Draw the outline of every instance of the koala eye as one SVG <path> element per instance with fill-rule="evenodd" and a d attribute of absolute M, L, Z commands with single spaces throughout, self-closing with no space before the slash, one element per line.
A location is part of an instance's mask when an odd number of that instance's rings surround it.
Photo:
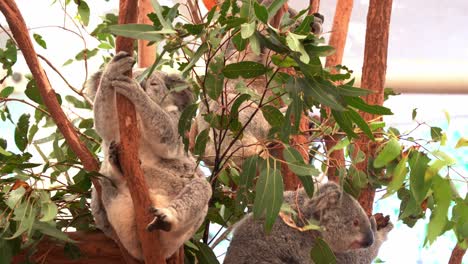
<path fill-rule="evenodd" d="M 360 220 L 356 219 L 353 221 L 353 225 L 354 227 L 358 227 L 359 225 L 359 221 Z"/>

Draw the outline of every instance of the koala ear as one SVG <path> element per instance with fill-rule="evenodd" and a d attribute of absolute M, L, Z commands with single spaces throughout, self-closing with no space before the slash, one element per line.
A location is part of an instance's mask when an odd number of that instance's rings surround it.
<path fill-rule="evenodd" d="M 98 89 L 103 71 L 102 69 L 92 75 L 86 82 L 85 85 L 85 93 L 93 102 Z"/>
<path fill-rule="evenodd" d="M 320 186 L 317 192 L 313 198 L 309 202 L 307 206 L 313 213 L 313 218 L 319 219 L 323 212 L 328 209 L 335 208 L 341 203 L 342 191 L 338 185 L 334 183 L 327 183 L 321 186 Z"/>

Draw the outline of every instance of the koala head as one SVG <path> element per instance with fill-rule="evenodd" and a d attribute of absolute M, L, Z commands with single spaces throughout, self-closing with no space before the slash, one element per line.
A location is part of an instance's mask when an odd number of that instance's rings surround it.
<path fill-rule="evenodd" d="M 168 74 L 161 72 L 155 72 L 142 81 L 141 86 L 152 100 L 159 104 L 162 108 L 169 112 L 182 112 L 194 99 L 189 84 L 178 75 L 174 74 Z"/>
<path fill-rule="evenodd" d="M 320 187 L 315 197 L 306 202 L 306 216 L 318 220 L 322 229 L 321 234 L 322 238 L 326 241 L 334 252 L 338 253 L 347 251 L 352 249 L 365 248 L 373 244 L 374 240 L 374 235 L 371 226 L 370 220 L 360 205 L 353 197 L 346 193 L 342 192 L 341 188 L 336 183 L 326 183 Z"/>

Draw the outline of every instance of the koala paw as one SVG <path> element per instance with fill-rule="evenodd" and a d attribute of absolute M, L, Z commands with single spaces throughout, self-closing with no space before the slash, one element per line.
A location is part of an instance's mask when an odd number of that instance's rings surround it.
<path fill-rule="evenodd" d="M 125 52 L 120 52 L 114 56 L 108 65 L 106 71 L 109 75 L 119 76 L 132 71 L 133 66 L 136 62 L 134 58 L 129 54 Z"/>
<path fill-rule="evenodd" d="M 121 94 L 131 100 L 135 100 L 137 95 L 142 92 L 138 83 L 133 79 L 129 77 L 125 76 L 118 76 L 111 80 L 112 87 L 113 86 L 117 93 Z"/>
<path fill-rule="evenodd" d="M 122 169 L 120 163 L 119 157 L 120 151 L 120 146 L 117 142 L 113 141 L 110 144 L 109 148 L 108 159 L 111 165 L 121 173 L 122 173 Z"/>
<path fill-rule="evenodd" d="M 150 213 L 151 213 L 155 216 L 153 220 L 147 226 L 147 230 L 151 232 L 152 231 L 158 229 L 169 232 L 170 231 L 171 231 L 175 224 L 176 220 L 174 216 L 170 210 L 166 208 L 159 208 L 151 207 L 150 209 Z"/>

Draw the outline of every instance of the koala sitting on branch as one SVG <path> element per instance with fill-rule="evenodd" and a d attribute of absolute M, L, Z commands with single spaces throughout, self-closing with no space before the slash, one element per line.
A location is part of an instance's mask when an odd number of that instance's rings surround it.
<path fill-rule="evenodd" d="M 321 230 L 308 230 L 304 231 L 286 224 L 282 218 L 278 217 L 270 234 L 265 234 L 263 221 L 253 219 L 253 215 L 249 215 L 240 222 L 236 228 L 224 262 L 226 264 L 251 264 L 255 263 L 284 264 L 308 264 L 313 263 L 310 257 L 310 251 L 313 247 L 317 237 L 321 237 L 330 247 L 337 259 L 337 263 L 348 264 L 370 264 L 377 256 L 380 246 L 387 238 L 387 234 L 394 226 L 390 223 L 378 231 L 374 217 L 369 219 L 360 205 L 353 197 L 341 190 L 339 186 L 334 183 L 327 183 L 319 187 L 313 198 L 309 198 L 303 189 L 285 192 L 284 200 L 291 208 L 297 212 L 299 217 L 306 220 L 313 219 L 319 222 Z M 298 227 L 304 227 L 302 223 L 297 223 Z"/>
<path fill-rule="evenodd" d="M 119 239 L 132 256 L 138 259 L 143 259 L 142 253 L 136 230 L 135 215 L 132 201 L 126 181 L 123 177 L 118 160 L 119 128 L 116 103 L 116 92 L 128 98 L 135 106 L 138 126 L 141 136 L 139 140 L 139 157 L 153 203 L 151 211 L 154 215 L 154 220 L 146 226 L 149 231 L 159 228 L 162 251 L 165 257 L 169 257 L 194 234 L 205 218 L 212 191 L 210 185 L 197 167 L 195 159 L 184 151 L 177 129 L 177 124 L 181 112 L 190 102 L 192 97 L 187 89 L 179 92 L 169 90 L 170 86 L 184 83 L 181 79 L 161 72 L 155 72 L 140 84 L 124 74 L 131 71 L 135 61 L 128 53 L 120 52 L 112 59 L 103 72 L 95 75 L 88 83 L 88 92 L 94 99 L 94 118 L 96 131 L 101 136 L 104 158 L 100 172 L 104 176 L 101 180 L 102 192 L 102 202 L 93 189 L 91 206 L 96 226 L 109 236 L 113 227 Z"/>

